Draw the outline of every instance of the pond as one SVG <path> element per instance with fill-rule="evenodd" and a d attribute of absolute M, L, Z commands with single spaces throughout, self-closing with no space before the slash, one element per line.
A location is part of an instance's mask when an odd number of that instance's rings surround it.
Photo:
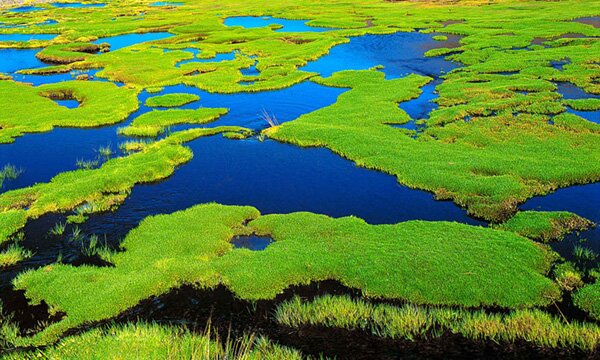
<path fill-rule="evenodd" d="M 33 40 L 48 41 L 54 39 L 58 34 L 23 34 L 0 34 L 0 42 L 24 42 Z"/>
<path fill-rule="evenodd" d="M 99 44 L 106 43 L 110 44 L 110 50 L 113 51 L 126 47 L 130 46 L 144 42 L 160 40 L 173 36 L 173 34 L 166 32 L 151 32 L 139 34 L 137 33 L 132 34 L 116 35 L 118 36 L 106 37 L 98 38 L 93 44 Z"/>

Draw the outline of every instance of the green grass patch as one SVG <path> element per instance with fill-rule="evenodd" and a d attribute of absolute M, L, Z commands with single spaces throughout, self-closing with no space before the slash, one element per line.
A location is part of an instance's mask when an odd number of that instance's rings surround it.
<path fill-rule="evenodd" d="M 33 254 L 32 252 L 16 244 L 12 244 L 4 250 L 0 252 L 0 269 L 11 266 L 15 265 L 25 259 L 30 258 Z"/>
<path fill-rule="evenodd" d="M 278 306 L 275 316 L 278 322 L 286 326 L 295 327 L 311 325 L 352 330 L 362 330 L 374 335 L 388 338 L 409 340 L 440 337 L 447 333 L 459 334 L 473 341 L 485 340 L 497 343 L 512 343 L 516 341 L 525 341 L 544 348 L 575 348 L 590 352 L 594 352 L 600 343 L 600 327 L 592 323 L 581 323 L 576 321 L 567 323 L 540 310 L 517 310 L 504 314 L 492 314 L 484 311 L 416 306 L 412 305 L 396 306 L 381 304 L 374 305 L 359 299 L 352 299 L 347 296 L 322 296 L 310 302 L 303 302 L 298 296 Z"/>
<path fill-rule="evenodd" d="M 177 94 L 167 94 L 159 96 L 155 96 L 147 99 L 145 105 L 149 107 L 179 107 L 199 100 L 201 98 L 194 94 L 179 93 Z"/>
<path fill-rule="evenodd" d="M 508 232 L 453 223 L 414 221 L 390 225 L 370 225 L 357 218 L 349 217 L 336 219 L 309 213 L 261 216 L 255 208 L 206 204 L 171 214 L 149 217 L 128 234 L 121 246 L 126 250 L 112 255 L 112 268 L 56 264 L 21 274 L 15 281 L 16 289 L 23 289 L 34 302 L 45 301 L 53 308 L 66 312 L 67 316 L 61 321 L 51 325 L 31 341 L 41 343 L 51 341 L 68 329 L 84 323 L 113 317 L 150 296 L 163 294 L 185 283 L 208 287 L 225 284 L 238 296 L 247 300 L 272 299 L 287 287 L 327 279 L 335 279 L 348 286 L 360 289 L 366 296 L 403 299 L 420 304 L 438 304 L 468 306 L 528 307 L 548 304 L 561 296 L 555 283 L 544 276 L 550 269 L 550 252 L 527 239 Z M 272 236 L 275 242 L 263 251 L 254 252 L 246 249 L 233 249 L 230 241 L 235 235 L 253 234 Z M 77 284 L 78 291 L 70 291 L 69 284 Z"/>
<path fill-rule="evenodd" d="M 77 127 L 86 128 L 119 123 L 138 108 L 137 91 L 105 82 L 71 81 L 34 87 L 10 81 L 0 81 L 0 106 L 3 110 L 3 115 L 0 119 L 0 143 L 8 143 L 13 142 L 14 138 L 24 134 L 50 131 L 55 127 Z M 52 99 L 75 99 L 81 104 L 78 108 L 70 109 L 58 105 Z M 18 94 L 18 101 L 15 101 L 15 94 Z"/>
<path fill-rule="evenodd" d="M 124 128 L 119 129 L 119 133 L 126 136 L 151 137 L 155 137 L 166 130 L 169 126 L 181 124 L 203 124 L 211 122 L 228 112 L 227 108 L 200 108 L 194 110 L 186 109 L 155 110 L 145 113 L 134 119 L 130 125 Z"/>
<path fill-rule="evenodd" d="M 594 223 L 575 214 L 567 212 L 549 212 L 527 211 L 521 211 L 504 223 L 496 226 L 501 229 L 514 232 L 532 239 L 548 242 L 549 241 L 560 240 L 567 234 L 577 231 L 582 231 L 594 226 Z"/>
<path fill-rule="evenodd" d="M 586 286 L 574 294 L 574 303 L 580 308 L 588 313 L 589 315 L 598 320 L 600 320 L 600 282 L 596 280 L 596 283 Z"/>

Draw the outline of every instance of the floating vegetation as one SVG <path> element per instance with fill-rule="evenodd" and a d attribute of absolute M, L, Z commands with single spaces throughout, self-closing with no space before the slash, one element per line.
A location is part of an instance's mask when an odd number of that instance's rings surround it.
<path fill-rule="evenodd" d="M 56 223 L 50 230 L 49 233 L 50 235 L 59 237 L 63 235 L 65 233 L 66 227 L 66 223 L 58 222 L 60 223 Z"/>

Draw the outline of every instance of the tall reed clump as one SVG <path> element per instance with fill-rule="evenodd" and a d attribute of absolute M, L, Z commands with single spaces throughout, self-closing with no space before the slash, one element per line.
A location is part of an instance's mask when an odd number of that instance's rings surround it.
<path fill-rule="evenodd" d="M 506 314 L 491 314 L 481 310 L 475 311 L 436 307 L 425 307 L 412 305 L 394 306 L 383 304 L 371 304 L 359 299 L 353 299 L 348 296 L 327 296 L 317 298 L 311 302 L 303 302 L 298 296 L 283 303 L 276 309 L 275 318 L 279 323 L 292 327 L 307 325 L 342 328 L 350 330 L 362 330 L 382 337 L 413 340 L 417 338 L 438 337 L 448 331 L 454 334 L 459 334 L 471 340 L 484 340 L 510 343 L 518 340 L 526 341 L 539 346 L 553 348 L 575 348 L 590 352 L 594 351 L 600 343 L 600 327 L 596 324 L 575 322 L 567 323 L 540 310 L 533 309 L 515 310 Z"/>

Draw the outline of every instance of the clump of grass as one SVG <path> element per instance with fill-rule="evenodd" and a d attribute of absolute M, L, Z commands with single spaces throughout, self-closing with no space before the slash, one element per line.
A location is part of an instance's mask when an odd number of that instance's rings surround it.
<path fill-rule="evenodd" d="M 99 147 L 97 151 L 99 156 L 105 160 L 108 160 L 113 154 L 114 153 L 110 145 L 106 145 L 108 146 L 103 146 Z"/>
<path fill-rule="evenodd" d="M 596 324 L 575 322 L 567 323 L 540 310 L 515 310 L 506 314 L 491 314 L 484 311 L 472 311 L 464 309 L 425 307 L 412 305 L 394 306 L 383 304 L 374 305 L 359 299 L 353 299 L 348 296 L 332 296 L 326 295 L 309 302 L 303 302 L 298 296 L 279 305 L 275 313 L 276 320 L 281 324 L 292 327 L 307 325 L 342 328 L 352 330 L 362 330 L 374 335 L 388 338 L 414 340 L 415 338 L 438 337 L 447 332 L 458 334 L 472 340 L 486 340 L 503 343 L 511 343 L 518 340 L 530 342 L 546 348 L 575 348 L 590 352 L 595 350 L 600 343 L 600 328 Z"/>
<path fill-rule="evenodd" d="M 78 159 L 77 158 L 76 163 L 77 168 L 85 170 L 89 170 L 97 168 L 100 165 L 99 160 L 95 159 L 96 160 L 90 160 Z"/>
<path fill-rule="evenodd" d="M 98 256 L 98 257 L 107 262 L 112 262 L 113 256 L 115 252 L 109 247 L 106 239 L 102 242 L 100 242 L 98 236 L 94 234 L 88 237 L 88 241 L 87 246 L 82 246 L 82 252 L 85 256 L 90 257 Z"/>
<path fill-rule="evenodd" d="M 62 236 L 64 233 L 66 229 L 66 223 L 58 222 L 50 229 L 49 234 L 53 236 Z"/>
<path fill-rule="evenodd" d="M 29 250 L 24 248 L 19 245 L 15 244 L 11 244 L 4 250 L 0 252 L 0 269 L 2 268 L 9 267 L 15 265 L 25 259 L 30 258 L 34 254 Z"/>
<path fill-rule="evenodd" d="M 14 180 L 19 177 L 22 173 L 23 171 L 19 169 L 13 165 L 9 164 L 7 164 L 1 169 L 0 170 L 0 186 L 1 188 L 5 180 Z"/>
<path fill-rule="evenodd" d="M 565 212 L 549 212 L 527 211 L 520 211 L 506 222 L 495 226 L 501 229 L 515 232 L 521 235 L 532 239 L 546 242 L 560 240 L 567 234 L 576 231 L 582 231 L 594 226 L 594 223 L 573 213 Z"/>
<path fill-rule="evenodd" d="M 585 262 L 590 262 L 595 260 L 598 258 L 598 254 L 593 251 L 592 249 L 578 245 L 575 245 L 573 249 L 573 255 L 578 261 Z"/>

